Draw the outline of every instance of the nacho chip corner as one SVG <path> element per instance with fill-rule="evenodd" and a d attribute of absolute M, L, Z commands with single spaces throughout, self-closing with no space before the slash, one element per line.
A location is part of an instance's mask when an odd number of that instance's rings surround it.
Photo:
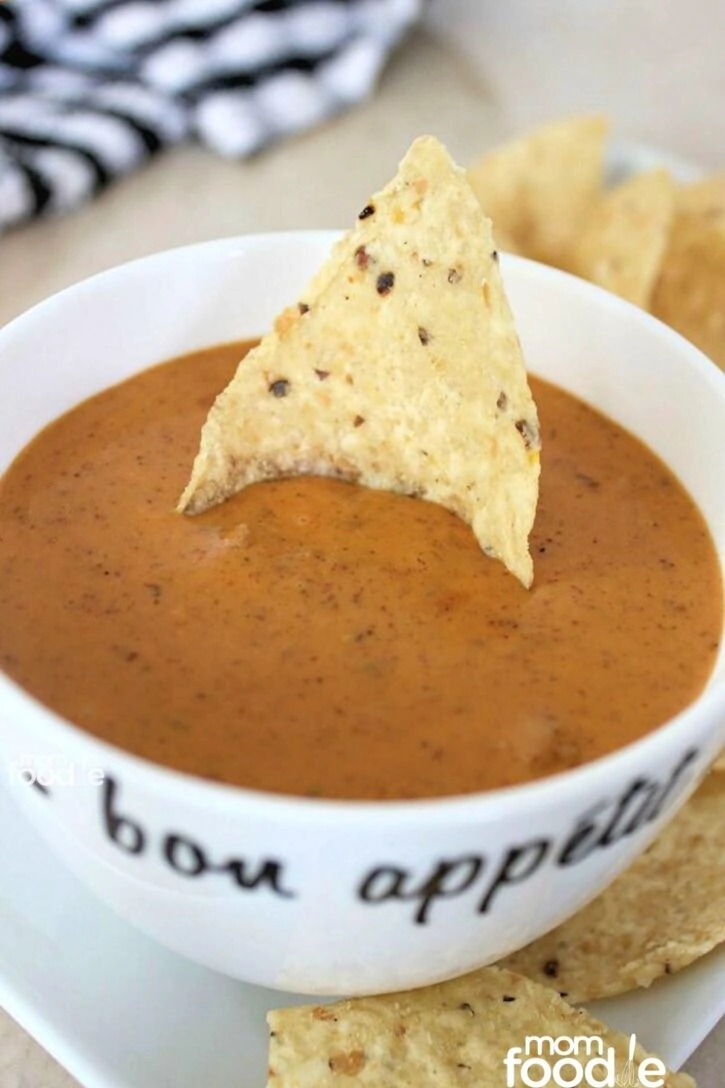
<path fill-rule="evenodd" d="M 327 475 L 371 487 L 412 495 L 443 505 L 470 523 L 484 553 L 500 559 L 527 586 L 534 576 L 527 542 L 538 500 L 540 430 L 520 345 L 504 289 L 490 227 L 462 171 L 435 137 L 422 137 L 414 142 L 391 182 L 365 204 L 353 229 L 343 237 L 298 301 L 280 315 L 275 328 L 246 357 L 208 415 L 190 481 L 180 501 L 180 509 L 194 514 L 259 480 L 304 474 Z"/>
<path fill-rule="evenodd" d="M 469 180 L 485 212 L 493 221 L 494 231 L 511 240 L 515 251 L 546 263 L 562 267 L 571 246 L 602 190 L 604 147 L 609 124 L 601 115 L 583 115 L 556 120 L 508 141 L 476 159 L 468 169 Z"/>

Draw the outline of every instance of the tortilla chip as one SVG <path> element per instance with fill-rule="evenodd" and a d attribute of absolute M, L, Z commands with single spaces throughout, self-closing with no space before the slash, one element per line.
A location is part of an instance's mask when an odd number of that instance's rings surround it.
<path fill-rule="evenodd" d="M 725 369 L 725 224 L 701 214 L 680 213 L 676 217 L 651 303 L 651 312 L 690 340 L 721 367 Z"/>
<path fill-rule="evenodd" d="M 525 255 L 521 250 L 514 238 L 501 228 L 495 228 L 493 232 L 494 244 L 497 250 L 520 255 Z"/>
<path fill-rule="evenodd" d="M 686 214 L 699 216 L 714 225 L 725 227 L 725 172 L 708 177 L 698 182 L 681 187 L 678 193 L 677 206 L 679 211 Z"/>
<path fill-rule="evenodd" d="M 511 238 L 517 251 L 535 259 L 561 266 L 588 215 L 600 194 L 602 185 L 604 144 L 608 123 L 600 116 L 563 119 L 522 136 L 483 156 L 471 165 L 467 176 L 485 212 L 493 220 L 495 232 Z"/>
<path fill-rule="evenodd" d="M 568 921 L 502 962 L 507 967 L 565 994 L 569 1001 L 578 1002 L 611 996 L 639 987 L 648 987 L 657 977 L 677 972 L 725 940 L 725 777 L 713 773 L 708 778 L 650 848 L 600 896 Z"/>
<path fill-rule="evenodd" d="M 590 214 L 567 259 L 568 269 L 581 277 L 593 282 L 643 308 L 648 308 L 666 248 L 674 215 L 676 187 L 667 171 L 660 169 L 636 175 L 602 196 Z"/>
<path fill-rule="evenodd" d="M 330 475 L 372 487 L 415 495 L 443 505 L 469 522 L 485 553 L 499 558 L 527 586 L 534 575 L 527 544 L 538 498 L 539 428 L 519 342 L 502 283 L 490 228 L 462 172 L 437 140 L 423 136 L 413 144 L 394 179 L 368 202 L 353 230 L 340 241 L 295 308 L 282 313 L 274 329 L 241 363 L 229 387 L 217 398 L 204 427 L 192 475 L 178 508 L 195 514 L 259 480 L 304 474 Z"/>
<path fill-rule="evenodd" d="M 725 751 L 719 757 L 712 766 L 712 770 L 716 772 L 721 772 L 725 771 Z"/>
<path fill-rule="evenodd" d="M 555 993 L 509 971 L 493 967 L 441 984 L 410 992 L 350 1000 L 331 1005 L 288 1008 L 269 1013 L 270 1034 L 268 1088 L 426 1088 L 494 1088 L 507 1082 L 504 1060 L 510 1048 L 525 1048 L 527 1037 L 549 1036 L 554 1041 L 592 1036 L 601 1039 L 604 1055 L 612 1046 L 617 1083 L 640 1084 L 639 1076 L 624 1077 L 636 1072 L 647 1053 L 638 1045 L 629 1062 L 629 1039 L 570 1006 Z M 663 1082 L 670 1088 L 691 1088 L 695 1084 L 688 1075 L 669 1073 Z M 544 1062 L 551 1068 L 560 1057 L 543 1047 Z M 542 1080 L 541 1064 L 531 1075 Z M 572 1076 L 571 1067 L 563 1075 Z M 602 1066 L 596 1076 L 602 1079 Z"/>

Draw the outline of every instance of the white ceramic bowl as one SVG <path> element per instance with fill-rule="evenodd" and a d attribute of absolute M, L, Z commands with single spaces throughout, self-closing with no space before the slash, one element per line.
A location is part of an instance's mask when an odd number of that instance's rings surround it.
<path fill-rule="evenodd" d="M 612 756 L 535 784 L 460 798 L 400 803 L 347 803 L 286 798 L 205 782 L 152 765 L 92 738 L 40 705 L 0 675 L 0 747 L 5 772 L 19 805 L 71 869 L 122 916 L 177 951 L 230 975 L 278 988 L 315 994 L 382 991 L 435 981 L 492 961 L 549 929 L 596 894 L 643 848 L 690 793 L 725 740 L 725 663 L 722 658 L 705 693 L 675 720 Z M 262 333 L 282 306 L 295 299 L 334 241 L 331 233 L 294 233 L 231 239 L 169 252 L 112 270 L 50 299 L 0 331 L 0 472 L 42 426 L 78 401 L 146 366 L 189 350 Z M 589 285 L 542 266 L 507 257 L 502 266 L 531 370 L 584 398 L 642 437 L 672 467 L 699 504 L 725 561 L 725 507 L 721 466 L 725 463 L 725 376 L 684 340 L 644 314 Z M 36 776 L 45 792 L 23 781 Z"/>

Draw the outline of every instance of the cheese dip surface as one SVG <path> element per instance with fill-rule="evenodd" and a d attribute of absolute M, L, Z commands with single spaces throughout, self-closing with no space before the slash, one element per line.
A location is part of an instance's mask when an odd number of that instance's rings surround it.
<path fill-rule="evenodd" d="M 714 663 L 723 621 L 719 564 L 704 521 L 674 476 L 639 441 L 565 392 L 532 377 L 542 430 L 541 494 L 531 544 L 536 580 L 528 592 L 497 562 L 485 558 L 470 529 L 458 517 L 431 503 L 327 479 L 305 477 L 253 485 L 207 513 L 189 518 L 174 511 L 198 445 L 199 429 L 215 396 L 227 383 L 245 346 L 229 344 L 157 366 L 85 402 L 46 428 L 15 461 L 0 484 L 0 666 L 35 696 L 86 731 L 150 760 L 211 779 L 288 794 L 361 799 L 405 799 L 461 794 L 527 781 L 579 765 L 627 744 L 663 723 L 700 693 Z"/>

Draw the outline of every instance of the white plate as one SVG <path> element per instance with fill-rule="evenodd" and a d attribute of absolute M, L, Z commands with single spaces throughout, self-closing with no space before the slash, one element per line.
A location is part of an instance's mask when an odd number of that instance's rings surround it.
<path fill-rule="evenodd" d="M 266 1069 L 266 1011 L 273 1006 L 303 1000 L 241 984 L 207 970 L 169 952 L 131 928 L 93 898 L 62 866 L 25 821 L 2 783 L 0 801 L 0 1004 L 87 1088 L 264 1088 Z M 678 1068 L 725 1012 L 725 948 L 678 975 L 663 980 L 648 990 L 592 1006 L 597 1015 L 628 1033 L 635 1032 L 641 1042 Z"/>
<path fill-rule="evenodd" d="M 607 185 L 615 185 L 638 173 L 659 168 L 667 169 L 675 180 L 682 185 L 700 180 L 703 176 L 703 169 L 686 158 L 664 151 L 659 148 L 645 145 L 614 141 L 608 148 L 605 159 L 605 175 Z"/>

